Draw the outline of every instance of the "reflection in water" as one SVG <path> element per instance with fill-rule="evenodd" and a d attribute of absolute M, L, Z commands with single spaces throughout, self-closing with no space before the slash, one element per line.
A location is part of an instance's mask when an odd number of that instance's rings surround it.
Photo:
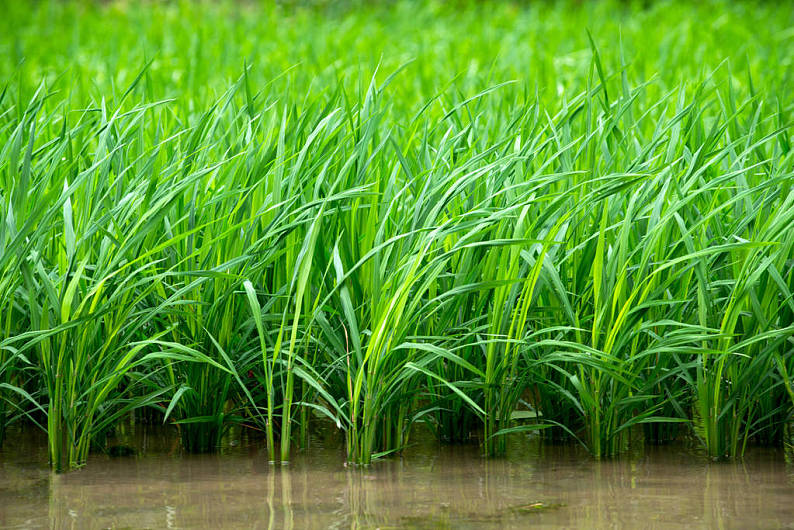
<path fill-rule="evenodd" d="M 595 462 L 575 447 L 541 446 L 529 438 L 517 437 L 512 441 L 508 459 L 482 460 L 476 447 L 440 447 L 430 444 L 410 450 L 403 458 L 379 462 L 369 468 L 345 467 L 342 447 L 330 443 L 295 456 L 293 462 L 281 468 L 269 465 L 261 442 L 244 440 L 221 455 L 184 455 L 174 450 L 172 436 L 146 434 L 146 454 L 135 457 L 112 458 L 96 454 L 85 469 L 61 476 L 47 472 L 44 440 L 28 434 L 9 441 L 0 453 L 0 527 L 102 528 L 107 527 L 183 528 L 187 527 L 289 529 L 317 528 L 354 529 L 394 527 L 409 528 L 524 528 L 530 525 L 559 525 L 571 527 L 642 527 L 681 524 L 696 528 L 794 527 L 794 474 L 782 451 L 754 449 L 742 464 L 707 463 L 681 446 L 640 449 L 623 459 Z"/>

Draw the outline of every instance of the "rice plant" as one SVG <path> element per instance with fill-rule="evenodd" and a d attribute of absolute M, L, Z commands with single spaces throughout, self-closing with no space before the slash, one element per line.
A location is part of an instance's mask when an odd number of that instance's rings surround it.
<path fill-rule="evenodd" d="M 347 460 L 364 465 L 408 447 L 413 429 L 425 424 L 445 443 L 479 442 L 488 457 L 506 454 L 508 434 L 538 429 L 547 442 L 579 441 L 597 458 L 619 455 L 639 439 L 655 444 L 690 437 L 712 458 L 740 458 L 752 444 L 783 445 L 794 402 L 794 159 L 790 143 L 792 12 L 784 6 L 721 2 L 638 4 L 604 1 L 581 4 L 444 3 L 239 5 L 235 2 L 156 4 L 42 2 L 31 6 L 9 5 L 0 30 L 0 243 L 0 442 L 7 423 L 33 424 L 47 430 L 52 469 L 66 471 L 83 465 L 127 412 L 144 407 L 179 430 L 184 451 L 216 451 L 232 425 L 263 430 L 269 461 L 284 462 L 309 445 L 310 423 L 323 420 L 345 433 Z"/>

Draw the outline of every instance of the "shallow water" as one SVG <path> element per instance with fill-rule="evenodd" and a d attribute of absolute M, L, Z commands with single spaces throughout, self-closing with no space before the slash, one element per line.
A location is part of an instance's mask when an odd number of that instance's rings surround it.
<path fill-rule="evenodd" d="M 83 470 L 58 476 L 47 471 L 45 439 L 34 433 L 12 435 L 0 452 L 0 527 L 103 528 L 456 528 L 524 528 L 530 526 L 557 526 L 590 528 L 623 527 L 794 528 L 794 466 L 788 464 L 782 451 L 753 449 L 742 463 L 708 463 L 684 447 L 641 448 L 621 459 L 595 462 L 576 447 L 544 446 L 529 438 L 513 438 L 507 459 L 481 459 L 477 447 L 445 447 L 427 443 L 407 450 L 404 457 L 381 461 L 366 469 L 346 467 L 339 444 L 315 440 L 312 450 L 297 454 L 288 467 L 269 466 L 261 441 L 232 440 L 222 455 L 180 455 L 175 437 L 158 432 L 135 435 L 135 443 L 141 450 L 138 456 L 113 458 L 95 454 Z"/>

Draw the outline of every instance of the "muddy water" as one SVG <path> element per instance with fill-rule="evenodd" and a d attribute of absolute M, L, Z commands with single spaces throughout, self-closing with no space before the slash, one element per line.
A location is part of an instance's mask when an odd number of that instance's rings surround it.
<path fill-rule="evenodd" d="M 788 464 L 782 451 L 754 449 L 742 464 L 710 464 L 682 446 L 642 448 L 619 460 L 595 462 L 575 447 L 548 447 L 526 438 L 513 439 L 507 459 L 482 460 L 476 447 L 440 447 L 430 442 L 408 450 L 402 458 L 382 461 L 366 469 L 346 468 L 338 445 L 315 441 L 311 451 L 297 454 L 289 466 L 279 468 L 268 465 L 261 441 L 231 440 L 223 454 L 196 456 L 180 454 L 175 437 L 160 434 L 135 437 L 140 454 L 128 457 L 95 456 L 83 470 L 63 475 L 51 475 L 46 468 L 46 448 L 42 437 L 29 434 L 12 436 L 0 452 L 0 527 L 105 528 L 456 528 L 525 528 L 531 526 L 558 526 L 587 528 L 622 527 L 794 528 L 794 466 Z"/>

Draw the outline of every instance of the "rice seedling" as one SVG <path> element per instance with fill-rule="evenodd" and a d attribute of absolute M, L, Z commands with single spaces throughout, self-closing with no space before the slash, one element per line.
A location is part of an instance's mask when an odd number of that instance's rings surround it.
<path fill-rule="evenodd" d="M 348 461 L 362 465 L 404 449 L 418 423 L 428 425 L 444 443 L 479 441 L 486 456 L 504 455 L 509 433 L 540 429 L 546 441 L 579 440 L 596 458 L 620 455 L 638 437 L 661 444 L 689 432 L 712 458 L 741 457 L 752 442 L 781 446 L 794 403 L 791 376 L 794 366 L 794 157 L 790 148 L 792 14 L 782 6 L 730 3 L 640 5 L 603 1 L 578 5 L 420 5 L 406 1 L 390 6 L 205 3 L 153 4 L 43 2 L 32 7 L 9 6 L 0 42 L 0 184 L 0 439 L 8 422 L 37 423 L 48 432 L 51 464 L 58 471 L 80 467 L 128 411 L 144 407 L 178 428 L 186 452 L 216 451 L 231 426 L 264 430 L 269 461 L 284 462 L 309 443 L 310 423 L 321 417 L 344 432 Z"/>

